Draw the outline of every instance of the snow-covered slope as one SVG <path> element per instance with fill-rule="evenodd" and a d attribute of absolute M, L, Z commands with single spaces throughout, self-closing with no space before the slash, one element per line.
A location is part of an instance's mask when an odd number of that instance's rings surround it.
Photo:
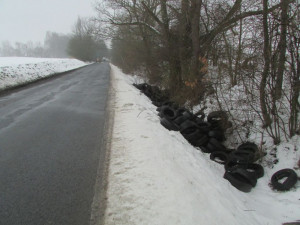
<path fill-rule="evenodd" d="M 288 192 L 282 193 L 273 191 L 268 184 L 275 169 L 265 168 L 265 176 L 258 180 L 257 186 L 249 193 L 243 193 L 234 188 L 227 180 L 223 179 L 224 167 L 221 165 L 209 160 L 209 155 L 205 154 L 193 147 L 183 138 L 179 132 L 169 131 L 160 125 L 155 106 L 152 105 L 149 99 L 132 86 L 133 78 L 125 75 L 116 67 L 112 65 L 112 74 L 113 90 L 115 90 L 115 113 L 109 170 L 107 210 L 105 216 L 105 224 L 168 225 L 221 225 L 264 225 L 268 224 L 273 225 L 300 220 L 300 191 L 298 182 L 297 187 Z M 299 151 L 286 156 L 282 155 L 287 161 L 291 158 L 299 157 Z M 277 164 L 276 169 L 284 169 L 278 166 L 288 166 L 292 163 Z"/>
<path fill-rule="evenodd" d="M 64 59 L 42 58 L 18 57 L 0 57 L 0 90 L 2 90 L 39 79 L 45 77 L 56 74 L 57 73 L 66 71 L 81 67 L 87 64 L 83 62 L 75 59 Z"/>

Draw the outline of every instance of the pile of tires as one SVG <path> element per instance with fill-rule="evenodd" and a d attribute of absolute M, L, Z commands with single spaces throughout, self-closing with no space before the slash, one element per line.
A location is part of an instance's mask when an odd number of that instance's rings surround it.
<path fill-rule="evenodd" d="M 225 171 L 224 178 L 228 180 L 231 184 L 239 190 L 245 192 L 250 192 L 252 188 L 256 186 L 257 180 L 258 179 L 264 176 L 264 170 L 262 166 L 256 163 L 257 159 L 258 152 L 258 148 L 256 144 L 247 142 L 242 144 L 235 150 L 230 153 L 225 164 Z"/>
<path fill-rule="evenodd" d="M 210 154 L 210 159 L 220 164 L 223 164 L 225 169 L 224 178 L 230 182 L 232 186 L 243 192 L 250 192 L 256 185 L 258 179 L 264 176 L 264 168 L 259 164 L 255 163 L 259 158 L 258 147 L 255 143 L 247 142 L 242 144 L 236 149 L 228 149 L 222 144 L 225 140 L 225 130 L 233 126 L 228 119 L 227 113 L 223 111 L 214 111 L 208 114 L 205 121 L 205 115 L 201 113 L 200 117 L 194 114 L 185 108 L 182 108 L 173 102 L 169 100 L 169 91 L 161 90 L 157 87 L 144 83 L 141 84 L 134 84 L 134 86 L 151 99 L 153 104 L 157 107 L 158 115 L 160 118 L 160 122 L 166 129 L 174 131 L 179 131 L 186 140 L 192 145 L 199 148 L 202 152 Z M 274 189 L 284 191 L 288 190 L 295 185 L 295 181 L 297 177 L 296 173 L 289 169 L 285 169 L 283 172 L 278 171 L 271 179 L 271 183 Z M 283 184 L 278 181 L 280 178 L 288 177 Z"/>
<path fill-rule="evenodd" d="M 140 84 L 133 84 L 133 85 L 149 98 L 150 98 L 153 104 L 158 107 L 162 105 L 165 102 L 169 100 L 169 94 L 167 90 L 162 90 L 157 87 L 158 86 L 153 86 L 146 83 L 142 83 Z"/>

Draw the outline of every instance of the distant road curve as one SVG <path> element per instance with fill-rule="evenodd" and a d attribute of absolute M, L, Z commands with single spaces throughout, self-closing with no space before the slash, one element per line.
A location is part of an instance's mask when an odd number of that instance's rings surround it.
<path fill-rule="evenodd" d="M 84 225 L 90 223 L 91 213 L 91 206 L 93 202 L 96 179 L 103 179 L 97 175 L 98 165 L 101 169 L 105 159 L 105 152 L 101 147 L 104 130 L 106 103 L 109 81 L 110 68 L 108 63 L 96 63 L 55 78 L 43 81 L 1 96 L 0 99 L 0 225 Z"/>

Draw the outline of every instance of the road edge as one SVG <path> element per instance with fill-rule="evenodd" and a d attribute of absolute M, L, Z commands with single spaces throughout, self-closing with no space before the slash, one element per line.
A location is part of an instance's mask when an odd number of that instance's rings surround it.
<path fill-rule="evenodd" d="M 110 68 L 110 73 L 109 88 L 106 103 L 105 112 L 105 116 L 107 119 L 104 124 L 103 131 L 103 135 L 101 148 L 104 149 L 100 158 L 97 173 L 96 184 L 95 182 L 94 193 L 95 193 L 92 204 L 91 209 L 90 225 L 104 225 L 105 221 L 105 214 L 107 206 L 107 197 L 108 179 L 110 159 L 111 143 L 113 131 L 114 123 L 115 109 L 114 111 L 115 101 L 115 91 L 113 83 L 113 76 L 111 66 Z M 103 163 L 103 166 L 100 164 Z"/>

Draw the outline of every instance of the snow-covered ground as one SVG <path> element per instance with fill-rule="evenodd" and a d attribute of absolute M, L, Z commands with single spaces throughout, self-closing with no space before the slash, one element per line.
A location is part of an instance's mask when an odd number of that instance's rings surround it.
<path fill-rule="evenodd" d="M 300 182 L 297 183 L 295 188 L 287 192 L 276 192 L 269 187 L 270 179 L 273 173 L 280 169 L 287 168 L 293 168 L 300 155 L 300 140 L 298 136 L 289 143 L 284 143 L 278 147 L 281 161 L 272 168 L 265 167 L 265 176 L 259 179 L 255 188 L 249 193 L 243 193 L 234 188 L 227 180 L 223 179 L 224 167 L 210 160 L 208 154 L 203 153 L 190 145 L 179 132 L 169 131 L 160 125 L 155 106 L 151 104 L 150 100 L 131 85 L 135 81 L 133 77 L 124 75 L 118 68 L 112 65 L 112 83 L 115 94 L 115 111 L 109 170 L 107 210 L 105 216 L 105 224 L 110 225 L 114 224 L 147 225 L 203 225 L 249 225 L 273 225 L 300 220 Z M 287 147 L 295 150 L 289 151 Z"/>
<path fill-rule="evenodd" d="M 81 61 L 74 59 L 67 59 L 45 58 L 41 58 L 19 57 L 0 57 L 0 90 L 2 90 L 22 84 L 30 82 L 58 73 L 70 70 L 81 67 L 87 65 L 87 64 Z"/>

